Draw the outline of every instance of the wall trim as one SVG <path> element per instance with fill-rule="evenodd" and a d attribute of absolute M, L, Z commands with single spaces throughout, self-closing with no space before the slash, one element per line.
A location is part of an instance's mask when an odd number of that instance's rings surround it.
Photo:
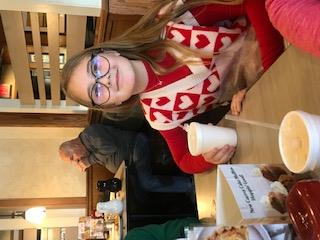
<path fill-rule="evenodd" d="M 36 206 L 43 206 L 49 209 L 82 208 L 87 208 L 87 197 L 68 197 L 64 198 L 29 198 L 5 199 L 1 199 L 0 202 L 0 210 L 7 210 L 12 209 L 16 210 L 20 208 L 20 209 L 24 209 Z"/>

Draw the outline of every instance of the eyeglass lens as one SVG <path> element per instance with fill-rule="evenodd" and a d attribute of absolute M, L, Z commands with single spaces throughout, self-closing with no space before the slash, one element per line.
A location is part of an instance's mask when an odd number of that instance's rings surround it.
<path fill-rule="evenodd" d="M 100 78 L 104 76 L 109 72 L 110 68 L 110 64 L 107 58 L 104 57 L 99 55 L 94 55 L 92 59 L 91 60 L 91 69 L 92 73 L 95 77 L 99 79 Z"/>
<path fill-rule="evenodd" d="M 110 64 L 107 58 L 104 57 L 98 54 L 99 55 L 93 55 L 90 62 L 90 67 L 92 75 L 95 77 L 95 81 L 96 81 L 92 88 L 91 93 L 91 97 L 90 95 L 93 104 L 96 105 L 101 105 L 105 103 L 109 100 L 110 96 L 110 92 L 108 86 L 98 81 L 100 79 L 107 75 L 110 69 Z"/>

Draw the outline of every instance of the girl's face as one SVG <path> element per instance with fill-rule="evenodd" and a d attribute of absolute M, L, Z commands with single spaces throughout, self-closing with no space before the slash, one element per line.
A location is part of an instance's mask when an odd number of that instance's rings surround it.
<path fill-rule="evenodd" d="M 92 107 L 98 107 L 102 108 L 114 105 L 118 105 L 127 100 L 133 95 L 133 93 L 135 82 L 135 73 L 131 62 L 126 58 L 121 56 L 116 52 L 103 52 L 94 54 L 90 57 L 87 57 L 83 59 L 73 72 L 70 79 L 68 87 L 68 93 L 76 99 L 78 99 L 87 106 Z"/>

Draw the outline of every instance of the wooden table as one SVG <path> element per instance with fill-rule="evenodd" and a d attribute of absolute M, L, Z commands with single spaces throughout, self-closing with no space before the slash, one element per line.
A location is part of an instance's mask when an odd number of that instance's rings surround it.
<path fill-rule="evenodd" d="M 282 163 L 278 147 L 278 128 L 284 115 L 291 110 L 302 110 L 311 113 L 320 115 L 320 58 L 316 58 L 295 48 L 291 45 L 249 91 L 243 104 L 243 110 L 239 116 L 230 120 L 225 120 L 231 116 L 227 115 L 220 123 L 219 125 L 236 128 L 238 135 L 238 145 L 235 155 L 232 160 L 232 163 Z M 200 174 L 195 174 L 195 180 L 198 210 L 200 219 L 207 218 L 209 222 L 215 222 L 215 201 L 216 179 L 216 170 L 212 170 L 208 172 Z"/>

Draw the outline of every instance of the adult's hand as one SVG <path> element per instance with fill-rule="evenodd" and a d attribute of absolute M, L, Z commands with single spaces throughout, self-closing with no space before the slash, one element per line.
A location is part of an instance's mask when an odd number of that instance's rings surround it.
<path fill-rule="evenodd" d="M 91 166 L 86 159 L 78 159 L 80 160 L 76 159 L 78 160 L 73 160 L 71 163 L 82 172 L 84 172 L 87 168 Z"/>
<path fill-rule="evenodd" d="M 229 161 L 233 155 L 235 151 L 235 147 L 228 145 L 226 145 L 221 148 L 214 148 L 210 151 L 206 153 L 203 153 L 202 155 L 207 162 L 214 164 L 221 164 L 225 163 Z"/>
<path fill-rule="evenodd" d="M 245 98 L 245 97 L 247 90 L 245 89 L 243 89 L 237 92 L 237 93 L 233 95 L 230 108 L 233 115 L 239 115 L 242 109 L 242 103 Z"/>

